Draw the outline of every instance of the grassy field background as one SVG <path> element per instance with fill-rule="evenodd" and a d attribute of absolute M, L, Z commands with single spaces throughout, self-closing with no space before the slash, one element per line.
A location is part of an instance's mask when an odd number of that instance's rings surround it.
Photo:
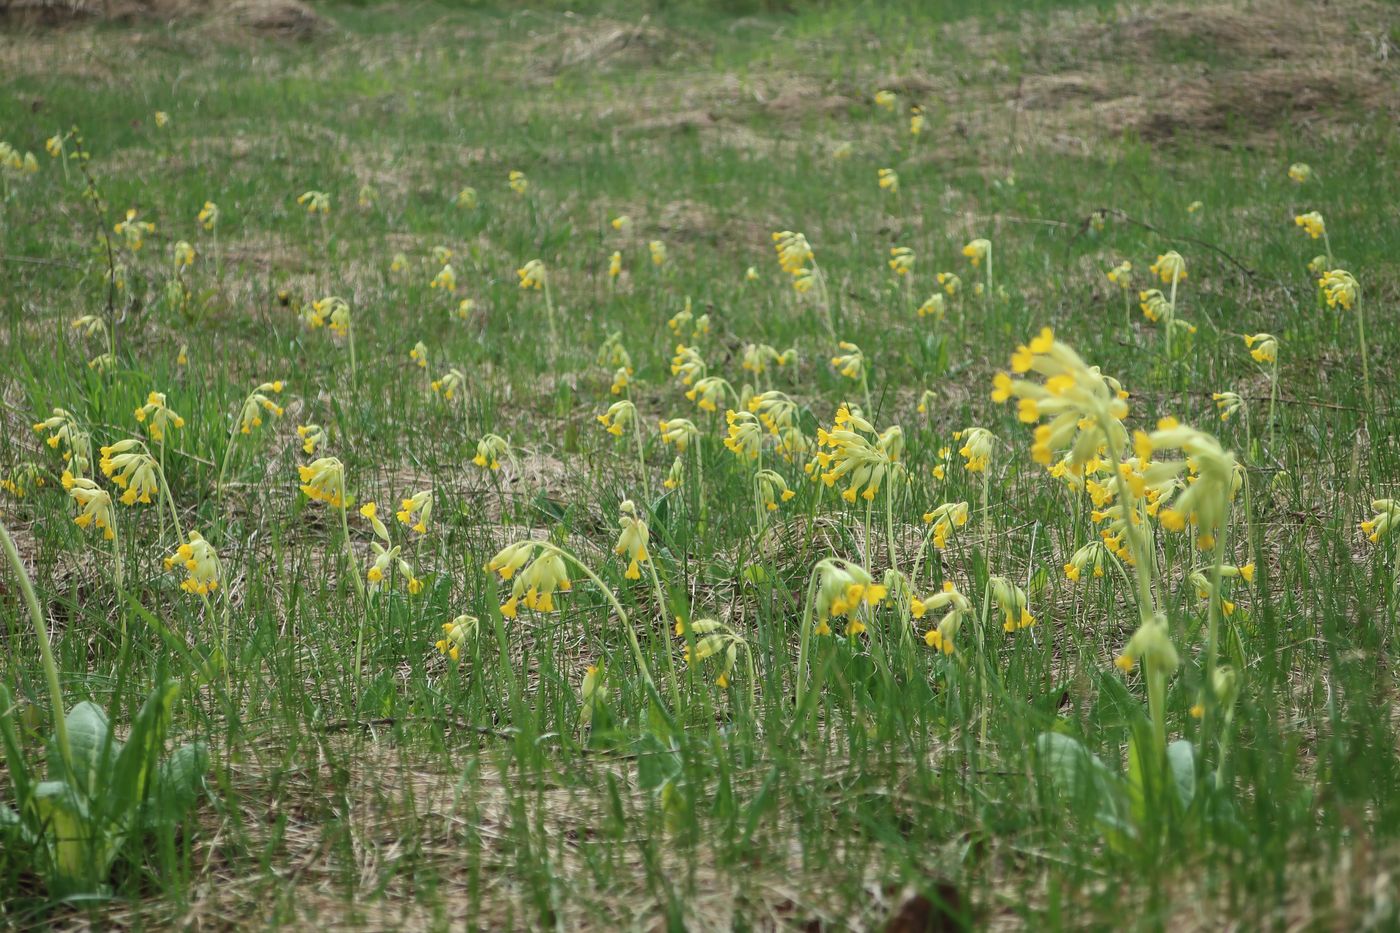
<path fill-rule="evenodd" d="M 131 839 L 104 898 L 54 904 L 17 845 L 0 848 L 0 922 L 9 927 L 742 929 L 1395 928 L 1400 799 L 1395 670 L 1398 553 L 1356 529 L 1400 479 L 1394 372 L 1400 268 L 1397 8 L 1369 1 L 1151 4 L 1006 2 L 830 5 L 796 11 L 674 3 L 647 9 L 415 4 L 322 5 L 300 38 L 256 28 L 236 12 L 43 27 L 12 23 L 0 37 L 0 138 L 38 155 L 39 172 L 5 178 L 0 476 L 36 464 L 49 483 L 0 506 L 42 598 L 69 703 L 89 698 L 126 724 L 158 678 L 181 681 L 170 739 L 210 744 L 208 787 L 180 831 Z M 1029 428 L 988 398 L 992 374 L 1043 325 L 1131 390 L 1135 424 L 1171 415 L 1219 434 L 1249 468 L 1230 548 L 1257 576 L 1233 588 L 1224 652 L 1241 676 L 1227 782 L 1209 812 L 1166 822 L 1138 845 L 1110 845 L 1088 802 L 1055 792 L 1031 749 L 1046 729 L 1077 735 L 1119 771 L 1144 688 L 1112 665 L 1135 626 L 1130 591 L 1067 581 L 1060 567 L 1093 532 L 1086 510 L 1028 459 Z M 722 447 L 723 415 L 696 411 L 669 368 L 679 338 L 739 388 L 746 343 L 797 349 L 797 362 L 757 381 L 791 394 L 811 431 L 847 399 L 906 433 L 909 486 L 897 495 L 889 535 L 777 460 L 797 496 L 758 533 L 747 468 Z M 953 657 L 920 649 L 882 669 L 879 638 L 831 638 L 818 655 L 825 687 L 809 728 L 793 726 L 797 635 L 808 572 L 820 557 L 912 564 L 932 505 L 969 500 L 973 518 L 949 550 L 926 556 L 918 593 L 952 580 L 978 605 L 990 573 L 1028 587 L 1037 626 L 1006 635 L 993 617 L 979 650 L 969 621 Z M 218 667 L 219 613 L 182 592 L 160 563 L 177 542 L 158 508 L 119 509 L 127 586 L 119 598 L 102 541 L 73 525 L 56 455 L 30 425 L 62 406 L 106 444 L 139 430 L 131 414 L 156 389 L 184 419 L 163 457 L 183 527 L 200 529 L 220 551 L 231 632 L 226 674 Z M 557 613 L 502 621 L 486 563 L 505 543 L 532 535 L 568 544 L 620 595 L 654 673 L 681 662 L 671 616 L 720 618 L 749 641 L 758 677 L 719 688 L 706 665 L 683 671 L 684 713 L 648 703 L 608 602 L 581 580 Z M 358 502 L 434 492 L 433 528 L 420 537 L 392 527 L 426 588 L 378 600 L 354 671 L 359 604 L 334 515 L 299 495 L 297 425 L 322 424 Z M 106 347 L 68 324 L 107 309 L 107 260 L 78 170 L 43 154 L 44 139 L 80 127 L 106 231 L 131 207 L 156 226 L 140 251 L 124 251 L 112 366 L 88 366 Z M 1172 735 L 1194 737 L 1204 605 L 1185 578 L 1194 555 L 1164 539 L 1165 592 L 1184 663 L 1168 694 Z M 772 231 L 804 231 L 831 289 L 835 333 L 866 353 L 871 401 L 829 365 L 834 341 L 773 260 Z M 1171 248 L 1187 257 L 1178 311 L 1198 329 L 1167 358 L 1156 330 L 1103 274 L 1125 258 L 1145 285 L 1149 262 Z M 0 580 L 0 674 L 40 726 L 49 708 L 36 645 L 8 569 Z M 1325 307 L 1306 265 L 1321 249 L 1292 220 L 1310 209 L 1325 215 L 1335 261 L 1362 280 L 1372 386 L 1367 399 L 1354 317 Z M 615 331 L 630 352 L 645 462 L 595 421 L 615 398 L 597 348 Z M 955 296 L 941 324 L 915 314 L 943 269 L 974 279 L 960 248 L 976 236 L 995 243 L 997 299 Z M 622 499 L 646 513 L 668 607 L 611 552 Z M 222 495 L 216 488 L 240 401 L 256 383 L 285 379 L 284 413 L 236 444 Z M 672 456 L 655 421 L 694 418 L 706 491 L 661 489 Z M 972 424 L 997 435 L 988 494 L 955 454 L 938 480 L 939 451 Z M 332 293 L 352 304 L 356 349 L 302 323 L 293 308 Z M 442 624 L 463 612 L 482 619 L 482 634 L 459 665 L 433 649 Z M 1261 330 L 1279 337 L 1278 402 L 1241 339 Z M 581 727 L 579 680 L 600 659 L 610 670 L 609 700 Z M 168 297 L 172 248 L 183 239 L 198 248 L 187 305 Z M 515 270 L 536 257 L 549 266 L 556 338 L 541 293 L 519 288 Z M 471 463 L 483 434 L 509 438 L 515 459 L 495 475 Z M 687 301 L 712 324 L 697 340 L 667 327 Z M 1212 392 L 1244 396 L 1250 425 L 1217 419 Z M 437 246 L 452 250 L 456 291 L 430 288 Z M 467 379 L 451 403 L 428 387 L 455 366 Z M 330 213 L 310 216 L 295 198 L 313 188 L 331 194 Z M 368 563 L 372 532 L 351 512 L 357 560 Z M 918 254 L 909 278 L 886 267 L 893 246 Z M 194 219 L 206 199 L 222 210 L 215 233 Z M 877 187 L 878 168 L 899 172 L 897 195 Z M 894 114 L 871 103 L 880 88 L 899 95 Z M 910 135 L 908 105 L 922 106 L 926 130 Z M 1315 170 L 1305 186 L 1287 178 L 1295 161 Z"/>

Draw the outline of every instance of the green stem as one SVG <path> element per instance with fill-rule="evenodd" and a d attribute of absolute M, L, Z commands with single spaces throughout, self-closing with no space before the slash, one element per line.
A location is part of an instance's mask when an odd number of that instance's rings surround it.
<path fill-rule="evenodd" d="M 348 526 L 347 508 L 343 489 L 339 508 L 344 546 L 350 574 L 361 603 L 362 612 L 358 621 L 356 642 L 355 667 L 356 676 L 363 680 L 363 653 L 365 630 L 370 609 L 368 597 L 364 584 L 360 577 L 360 572 L 353 548 Z"/>
<path fill-rule="evenodd" d="M 667 661 L 670 691 L 673 704 L 678 711 L 684 709 L 678 685 L 678 676 L 674 662 L 674 654 L 669 634 L 670 628 L 669 621 L 670 615 L 668 602 L 665 596 L 653 558 L 649 558 L 646 562 L 651 576 L 661 615 L 663 631 L 666 637 L 665 655 Z"/>
<path fill-rule="evenodd" d="M 73 759 L 66 725 L 64 704 L 57 666 L 53 654 L 49 635 L 35 591 L 10 532 L 0 521 L 0 543 L 16 577 L 36 634 L 49 692 L 54 721 L 55 734 L 60 752 L 68 772 L 73 773 Z"/>
<path fill-rule="evenodd" d="M 815 567 L 810 576 L 800 629 L 798 666 L 796 685 L 796 707 L 799 717 L 804 717 L 803 705 L 808 684 L 808 659 L 813 625 L 814 605 L 817 593 L 818 571 Z"/>
<path fill-rule="evenodd" d="M 573 564 L 596 586 L 600 589 L 618 615 L 635 660 L 647 686 L 651 692 L 655 694 L 655 684 L 637 639 L 635 631 L 620 602 L 611 589 L 591 570 L 578 558 L 568 551 L 556 545 L 548 545 Z"/>

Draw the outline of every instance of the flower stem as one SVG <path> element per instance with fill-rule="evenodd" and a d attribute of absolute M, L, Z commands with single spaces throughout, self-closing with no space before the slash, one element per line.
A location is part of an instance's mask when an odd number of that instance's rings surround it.
<path fill-rule="evenodd" d="M 58 672 L 47 627 L 31 581 L 10 532 L 0 521 L 0 543 L 16 577 L 36 635 L 49 692 L 54 722 L 55 735 L 62 758 L 69 773 L 73 772 L 73 759 L 66 725 L 64 704 Z"/>

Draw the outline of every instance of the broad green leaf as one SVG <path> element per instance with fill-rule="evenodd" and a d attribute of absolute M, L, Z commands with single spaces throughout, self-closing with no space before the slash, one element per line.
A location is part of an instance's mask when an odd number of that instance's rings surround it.
<path fill-rule="evenodd" d="M 209 764 L 208 748 L 202 743 L 190 743 L 176 750 L 159 766 L 153 797 L 157 820 L 171 824 L 180 820 L 196 798 Z"/>
<path fill-rule="evenodd" d="M 1168 744 L 1167 757 L 1175 788 L 1183 810 L 1189 809 L 1195 794 L 1196 777 L 1195 773 L 1194 748 L 1187 740 L 1180 739 Z"/>
<path fill-rule="evenodd" d="M 52 865 L 53 873 L 46 879 L 51 893 L 61 897 L 82 893 L 96 893 L 102 889 L 116 849 L 95 827 L 83 799 L 65 782 L 49 780 L 35 785 L 33 799 L 37 815 L 50 839 L 54 860 Z"/>
<path fill-rule="evenodd" d="M 168 681 L 155 689 L 146 700 L 133 723 L 130 735 L 114 766 L 109 787 L 106 812 L 114 824 L 123 825 L 133 809 L 145 798 L 163 746 L 171 708 L 180 688 L 176 681 Z"/>
<path fill-rule="evenodd" d="M 105 783 L 102 773 L 111 759 L 118 751 L 120 743 L 112 742 L 108 720 L 104 710 L 92 702 L 82 701 L 75 705 L 65 718 L 72 757 L 73 773 L 69 776 L 54 738 L 50 740 L 48 751 L 50 774 L 70 781 L 73 788 L 89 799 L 94 796 L 99 786 Z"/>

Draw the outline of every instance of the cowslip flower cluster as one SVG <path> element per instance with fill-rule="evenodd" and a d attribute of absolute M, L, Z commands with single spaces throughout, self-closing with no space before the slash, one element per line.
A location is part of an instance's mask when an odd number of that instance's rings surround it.
<path fill-rule="evenodd" d="M 665 243 L 659 240 L 653 240 L 648 242 L 648 249 L 653 265 L 659 267 L 665 264 L 667 257 L 667 253 Z"/>
<path fill-rule="evenodd" d="M 1188 277 L 1184 258 L 1177 251 L 1169 251 L 1158 256 L 1155 262 L 1149 267 L 1149 271 L 1166 284 L 1183 281 Z"/>
<path fill-rule="evenodd" d="M 977 267 L 990 256 L 992 246 L 989 240 L 982 238 L 977 238 L 964 245 L 962 252 L 963 256 L 968 258 L 973 267 Z"/>
<path fill-rule="evenodd" d="M 344 486 L 344 469 L 342 463 L 336 458 L 322 457 L 307 465 L 298 466 L 301 490 L 310 500 L 323 502 L 330 507 L 339 509 L 348 507 L 349 503 Z"/>
<path fill-rule="evenodd" d="M 1109 282 L 1117 285 L 1120 289 L 1127 290 L 1132 287 L 1132 265 L 1130 261 L 1125 260 L 1106 272 L 1106 277 Z"/>
<path fill-rule="evenodd" d="M 280 380 L 259 384 L 246 398 L 240 410 L 238 421 L 240 433 L 247 435 L 263 424 L 262 413 L 266 412 L 275 417 L 284 415 L 284 408 L 271 399 L 268 395 L 282 393 L 284 383 Z"/>
<path fill-rule="evenodd" d="M 395 517 L 401 524 L 410 527 L 412 531 L 418 534 L 423 534 L 427 532 L 433 509 L 433 495 L 430 489 L 415 493 L 410 497 L 401 499 L 399 509 L 395 513 Z"/>
<path fill-rule="evenodd" d="M 494 471 L 500 470 L 502 458 L 509 458 L 509 443 L 499 435 L 488 433 L 478 441 L 473 462 L 476 466 Z"/>
<path fill-rule="evenodd" d="M 1359 285 L 1353 274 L 1341 269 L 1333 269 L 1322 275 L 1318 280 L 1318 284 L 1323 293 L 1329 309 L 1339 307 L 1343 310 L 1350 310 L 1355 306 L 1359 293 Z"/>
<path fill-rule="evenodd" d="M 991 457 L 995 450 L 996 438 L 989 430 L 978 427 L 970 427 L 954 433 L 953 441 L 963 441 L 958 453 L 964 458 L 966 470 L 971 473 L 986 472 L 990 465 Z"/>
<path fill-rule="evenodd" d="M 636 420 L 636 409 L 634 404 L 627 400 L 621 400 L 612 404 L 604 413 L 597 416 L 598 420 L 610 434 L 620 437 Z"/>
<path fill-rule="evenodd" d="M 1221 421 L 1228 421 L 1232 416 L 1245 410 L 1245 400 L 1235 392 L 1221 392 L 1212 394 L 1212 398 L 1215 403 Z"/>
<path fill-rule="evenodd" d="M 200 224 L 205 231 L 212 232 L 218 223 L 221 215 L 220 210 L 216 203 L 211 201 L 206 201 L 201 208 L 196 217 L 196 221 Z"/>
<path fill-rule="evenodd" d="M 896 425 L 879 434 L 860 412 L 844 405 L 839 408 L 831 431 L 819 428 L 817 439 L 820 448 L 806 468 L 808 474 L 828 487 L 834 487 L 838 480 L 846 484 L 841 494 L 843 501 L 854 503 L 858 497 L 873 501 L 885 479 L 903 478 L 903 465 L 899 462 L 903 449 L 903 432 Z"/>
<path fill-rule="evenodd" d="M 124 505 L 150 504 L 152 495 L 160 493 L 159 466 L 139 440 L 126 439 L 101 448 L 100 470 L 123 492 L 119 499 Z"/>
<path fill-rule="evenodd" d="M 80 528 L 94 527 L 102 531 L 104 539 L 111 540 L 115 539 L 115 530 L 111 496 L 90 479 L 81 477 L 74 477 L 68 473 L 64 473 L 64 483 L 69 495 L 79 507 L 79 513 L 73 520 Z"/>
<path fill-rule="evenodd" d="M 1189 471 L 1193 477 L 1158 514 L 1159 523 L 1168 531 L 1182 532 L 1190 525 L 1197 530 L 1197 546 L 1208 551 L 1215 547 L 1223 531 L 1231 503 L 1242 482 L 1234 455 L 1224 449 L 1213 436 L 1181 424 L 1172 418 L 1163 418 L 1151 434 L 1139 432 L 1134 437 L 1134 445 L 1139 461 L 1145 465 L 1141 477 L 1147 487 L 1161 487 Z M 1182 450 L 1182 459 L 1148 462 L 1156 452 L 1173 449 Z"/>
<path fill-rule="evenodd" d="M 649 530 L 646 522 L 638 513 L 634 503 L 630 500 L 624 500 L 620 506 L 620 534 L 613 549 L 615 553 L 628 559 L 629 563 L 624 573 L 624 577 L 629 580 L 637 580 L 641 577 L 639 564 L 649 561 L 647 546 L 649 542 Z"/>
<path fill-rule="evenodd" d="M 876 92 L 874 96 L 874 102 L 877 106 L 890 112 L 893 112 L 897 99 L 897 95 L 889 90 L 883 89 Z"/>
<path fill-rule="evenodd" d="M 962 284 L 960 277 L 956 273 L 950 272 L 941 272 L 936 275 L 936 281 L 943 288 L 945 293 L 949 296 L 955 296 L 961 290 Z"/>
<path fill-rule="evenodd" d="M 165 440 L 165 431 L 185 426 L 185 420 L 165 405 L 165 392 L 152 392 L 146 398 L 146 404 L 136 410 L 136 420 L 146 425 L 146 431 L 157 444 Z"/>
<path fill-rule="evenodd" d="M 934 293 L 918 307 L 917 312 L 919 318 L 932 317 L 937 321 L 942 321 L 946 315 L 947 303 L 943 293 Z"/>
<path fill-rule="evenodd" d="M 856 564 L 835 558 L 821 561 L 817 567 L 818 579 L 814 609 L 817 625 L 815 632 L 819 635 L 831 634 L 830 621 L 845 619 L 845 636 L 853 637 L 865 631 L 866 627 L 862 617 L 868 618 L 870 613 L 884 601 L 889 592 L 884 585 L 875 583 L 868 571 Z"/>
<path fill-rule="evenodd" d="M 789 487 L 784 477 L 772 470 L 765 469 L 756 472 L 754 478 L 754 488 L 756 501 L 761 508 L 766 511 L 775 511 L 779 508 L 779 504 L 790 500 L 796 495 Z"/>
<path fill-rule="evenodd" d="M 519 284 L 521 288 L 538 290 L 543 288 L 547 279 L 546 267 L 540 259 L 533 259 L 526 262 L 524 266 L 518 269 Z"/>
<path fill-rule="evenodd" d="M 930 528 L 934 547 L 939 550 L 945 550 L 948 544 L 948 540 L 954 529 L 963 527 L 968 521 L 970 512 L 969 504 L 965 501 L 942 504 L 931 511 L 923 514 L 922 519 Z"/>
<path fill-rule="evenodd" d="M 887 264 L 898 276 L 907 276 L 911 271 L 915 261 L 915 255 L 911 247 L 891 247 L 890 252 L 891 257 Z"/>
<path fill-rule="evenodd" d="M 135 252 L 141 249 L 144 243 L 144 237 L 155 232 L 155 225 L 150 222 L 138 220 L 138 211 L 134 208 L 126 210 L 125 219 L 114 225 L 114 232 L 122 237 L 127 248 Z"/>
<path fill-rule="evenodd" d="M 351 324 L 351 309 L 348 302 L 337 296 L 327 296 L 313 302 L 303 310 L 303 318 L 312 329 L 317 329 L 325 325 L 333 332 L 341 336 L 348 335 Z"/>
<path fill-rule="evenodd" d="M 842 376 L 855 380 L 861 379 L 865 373 L 865 358 L 863 353 L 857 345 L 849 341 L 842 341 L 837 345 L 842 352 L 831 357 L 831 364 Z"/>
<path fill-rule="evenodd" d="M 401 580 L 409 595 L 417 595 L 422 591 L 424 584 L 414 573 L 413 569 L 401 555 L 401 547 L 397 545 L 388 548 L 374 540 L 371 544 L 375 557 L 366 573 L 369 594 L 372 598 L 382 589 L 387 589 L 395 579 Z"/>
<path fill-rule="evenodd" d="M 693 422 L 687 419 L 679 418 L 662 419 L 658 423 L 661 441 L 665 444 L 674 444 L 678 452 L 684 453 L 688 448 L 699 436 L 699 430 Z"/>
<path fill-rule="evenodd" d="M 992 576 L 988 582 L 991 599 L 1001 611 L 1003 615 L 1003 629 L 1008 633 L 1034 625 L 1035 620 L 1028 608 L 1028 598 L 1023 590 L 1004 576 Z"/>
<path fill-rule="evenodd" d="M 879 188 L 892 194 L 898 192 L 899 186 L 899 178 L 897 172 L 891 168 L 879 168 L 877 174 Z"/>
<path fill-rule="evenodd" d="M 692 386 L 696 380 L 704 378 L 706 371 L 706 365 L 699 352 L 698 347 L 681 344 L 677 344 L 674 355 L 671 361 L 671 375 L 678 377 L 681 383 L 686 386 Z"/>
<path fill-rule="evenodd" d="M 756 460 L 760 457 L 762 441 L 764 434 L 758 416 L 753 412 L 746 410 L 736 411 L 726 410 L 727 435 L 723 440 L 724 446 L 742 460 Z"/>
<path fill-rule="evenodd" d="M 1371 508 L 1374 514 L 1370 519 L 1364 520 L 1360 523 L 1360 529 L 1372 543 L 1379 544 L 1383 538 L 1387 538 L 1393 535 L 1395 529 L 1400 526 L 1400 499 L 1376 499 L 1371 502 Z"/>
<path fill-rule="evenodd" d="M 440 395 L 446 401 L 451 402 L 466 383 L 465 374 L 459 369 L 454 367 L 439 378 L 431 381 L 430 386 L 433 392 Z"/>
<path fill-rule="evenodd" d="M 725 399 L 726 392 L 732 395 L 733 391 L 726 380 L 717 376 L 701 378 L 684 394 L 687 399 L 696 403 L 697 407 L 702 411 L 717 412 L 719 406 Z"/>
<path fill-rule="evenodd" d="M 301 439 L 303 452 L 309 455 L 314 453 L 325 441 L 327 436 L 323 428 L 316 424 L 299 425 L 296 432 Z"/>
<path fill-rule="evenodd" d="M 1300 215 L 1296 215 L 1294 219 L 1295 225 L 1301 228 L 1313 239 L 1319 239 L 1325 234 L 1326 230 L 1324 219 L 1318 211 L 1312 211 Z"/>
<path fill-rule="evenodd" d="M 70 412 L 61 408 L 54 408 L 50 417 L 33 424 L 33 429 L 40 433 L 49 432 L 44 442 L 51 448 L 56 450 L 62 448 L 62 458 L 75 476 L 82 476 L 89 469 L 91 461 L 91 439 L 89 434 L 81 428 L 76 419 Z"/>
<path fill-rule="evenodd" d="M 743 348 L 741 368 L 756 375 L 761 375 L 767 372 L 770 365 L 774 365 L 780 368 L 793 364 L 797 359 L 797 352 L 794 347 L 780 352 L 770 345 L 750 343 Z"/>
<path fill-rule="evenodd" d="M 518 170 L 511 170 L 508 175 L 508 187 L 517 195 L 523 196 L 528 190 L 528 180 L 523 172 Z"/>
<path fill-rule="evenodd" d="M 450 293 L 456 290 L 456 280 L 455 273 L 451 264 L 444 264 L 428 285 L 430 289 L 439 289 Z"/>
<path fill-rule="evenodd" d="M 971 611 L 971 603 L 956 587 L 952 581 L 945 581 L 941 591 L 928 599 L 915 599 L 911 601 L 911 613 L 915 619 L 921 619 L 929 612 L 947 610 L 937 623 L 925 632 L 924 639 L 927 646 L 948 655 L 955 651 L 954 640 L 964 619 Z"/>
<path fill-rule="evenodd" d="M 499 610 L 505 618 L 516 619 L 521 603 L 527 608 L 541 613 L 554 611 L 553 595 L 557 592 L 568 592 L 572 586 L 563 557 L 557 549 L 543 542 L 525 541 L 510 545 L 498 552 L 485 567 L 488 573 L 498 573 L 503 581 L 513 581 L 511 595 Z"/>
<path fill-rule="evenodd" d="M 330 195 L 326 192 L 315 190 L 309 190 L 297 197 L 296 203 L 306 208 L 308 214 L 328 214 L 330 210 Z"/>
<path fill-rule="evenodd" d="M 1251 357 L 1257 362 L 1265 364 L 1272 364 L 1277 362 L 1278 343 L 1275 336 L 1267 333 L 1261 333 L 1252 335 L 1243 335 L 1243 341 L 1250 350 Z"/>
<path fill-rule="evenodd" d="M 1288 169 L 1288 175 L 1290 179 L 1299 184 L 1303 184 L 1311 178 L 1313 173 L 1311 167 L 1305 163 L 1300 162 L 1291 164 Z"/>
<path fill-rule="evenodd" d="M 442 625 L 443 638 L 435 642 L 435 649 L 455 662 L 460 660 L 462 650 L 474 637 L 479 626 L 479 620 L 474 616 L 463 614 Z"/>
<path fill-rule="evenodd" d="M 193 595 L 206 596 L 219 587 L 221 574 L 219 559 L 213 546 L 197 531 L 191 530 L 188 534 L 188 540 L 180 545 L 174 554 L 167 556 L 164 560 L 165 570 L 172 571 L 178 566 L 188 574 L 180 585 L 182 590 Z"/>

